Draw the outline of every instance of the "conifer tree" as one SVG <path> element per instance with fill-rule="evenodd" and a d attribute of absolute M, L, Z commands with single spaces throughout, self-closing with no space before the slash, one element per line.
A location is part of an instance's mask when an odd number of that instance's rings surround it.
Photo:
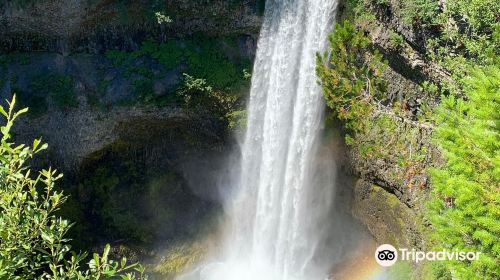
<path fill-rule="evenodd" d="M 438 125 L 433 138 L 441 149 L 446 160 L 446 165 L 430 170 L 433 187 L 433 200 L 430 205 L 431 219 L 435 232 L 434 236 L 437 245 L 449 250 L 481 252 L 479 260 L 470 262 L 464 261 L 451 261 L 449 265 L 451 272 L 459 279 L 500 279 L 500 187 L 499 183 L 500 173 L 500 139 L 499 135 L 500 113 L 500 67 L 491 66 L 484 69 L 476 69 L 471 77 L 465 80 L 465 89 L 468 97 L 467 101 L 452 96 L 444 97 L 437 111 L 436 121 Z"/>

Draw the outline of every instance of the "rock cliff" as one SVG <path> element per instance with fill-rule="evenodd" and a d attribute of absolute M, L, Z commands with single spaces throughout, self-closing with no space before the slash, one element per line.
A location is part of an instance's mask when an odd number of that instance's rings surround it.
<path fill-rule="evenodd" d="M 227 132 L 218 120 L 206 112 L 186 109 L 182 104 L 169 101 L 182 83 L 183 72 L 200 71 L 194 54 L 203 54 L 202 59 L 214 56 L 224 65 L 208 65 L 222 68 L 225 75 L 230 68 L 236 68 L 253 59 L 264 5 L 262 0 L 238 1 L 227 0 L 137 1 L 78 0 L 74 1 L 46 0 L 42 1 L 5 1 L 0 4 L 0 48 L 4 53 L 0 63 L 0 91 L 5 98 L 14 90 L 32 106 L 34 113 L 16 128 L 19 139 L 26 140 L 41 135 L 51 144 L 49 162 L 71 172 L 77 172 L 82 163 L 92 159 L 96 154 L 124 140 L 140 145 L 151 137 L 159 140 L 141 150 L 143 163 L 160 159 L 170 161 L 170 167 L 196 155 L 200 161 L 207 161 L 206 155 L 221 151 L 227 143 Z M 439 155 L 430 142 L 432 127 L 417 123 L 417 115 L 427 107 L 434 107 L 438 98 L 421 87 L 424 81 L 450 81 L 449 73 L 426 59 L 424 40 L 432 30 L 418 28 L 402 21 L 400 1 L 392 0 L 386 6 L 370 5 L 366 7 L 375 17 L 369 21 L 359 22 L 358 26 L 371 36 L 373 44 L 382 52 L 389 65 L 384 75 L 388 83 L 388 92 L 372 119 L 377 119 L 386 109 L 397 103 L 404 108 L 405 114 L 391 116 L 394 125 L 389 129 L 375 124 L 371 132 L 360 137 L 384 147 L 386 153 L 366 158 L 358 146 L 350 146 L 349 153 L 353 174 L 359 177 L 355 190 L 353 212 L 368 228 L 378 241 L 420 248 L 426 246 L 422 234 L 424 221 L 419 213 L 428 191 L 428 180 L 423 170 L 438 159 Z M 190 46 L 190 40 L 201 33 L 219 43 L 209 45 L 222 51 L 216 54 Z M 70 88 L 74 95 L 74 100 L 60 92 L 48 91 L 45 83 L 64 91 Z M 158 24 L 156 12 L 169 17 L 171 22 Z M 347 16 L 348 10 L 345 4 L 340 10 L 339 21 Z M 160 104 L 150 103 L 150 99 L 168 101 Z M 414 160 L 402 166 L 401 158 Z M 143 46 L 149 40 L 156 44 Z M 223 80 L 221 88 L 228 88 Z M 167 42 L 176 42 L 172 48 Z M 171 53 L 181 53 L 172 58 Z"/>

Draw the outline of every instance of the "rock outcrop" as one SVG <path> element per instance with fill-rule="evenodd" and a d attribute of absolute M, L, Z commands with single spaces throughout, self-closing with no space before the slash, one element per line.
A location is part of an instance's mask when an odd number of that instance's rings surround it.
<path fill-rule="evenodd" d="M 66 55 L 70 53 L 81 52 L 93 53 L 113 49 L 133 50 L 138 48 L 141 42 L 147 38 L 152 37 L 160 41 L 170 37 L 181 37 L 196 33 L 202 33 L 211 35 L 252 34 L 258 33 L 261 22 L 261 16 L 263 9 L 263 0 L 241 1 L 219 0 L 213 1 L 171 0 L 162 2 L 145 0 L 128 2 L 100 0 L 96 1 L 78 0 L 74 1 L 50 0 L 42 1 L 3 1 L 0 6 L 0 49 L 11 51 L 50 51 Z M 157 12 L 170 18 L 172 22 L 158 23 L 156 16 Z"/>

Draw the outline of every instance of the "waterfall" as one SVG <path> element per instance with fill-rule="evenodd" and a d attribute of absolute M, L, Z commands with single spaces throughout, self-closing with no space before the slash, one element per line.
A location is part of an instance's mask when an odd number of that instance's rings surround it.
<path fill-rule="evenodd" d="M 242 149 L 241 162 L 237 195 L 228 202 L 226 206 L 231 222 L 231 231 L 225 242 L 225 255 L 221 263 L 213 263 L 202 268 L 196 278 L 215 280 L 256 279 L 289 280 L 294 279 L 309 280 L 326 278 L 331 259 L 324 257 L 330 253 L 325 244 L 329 226 L 334 189 L 333 180 L 335 169 L 330 155 L 320 150 L 320 135 L 324 105 L 320 89 L 315 72 L 316 52 L 323 52 L 327 45 L 327 36 L 332 26 L 337 0 L 268 0 L 254 66 L 248 111 L 247 130 Z"/>

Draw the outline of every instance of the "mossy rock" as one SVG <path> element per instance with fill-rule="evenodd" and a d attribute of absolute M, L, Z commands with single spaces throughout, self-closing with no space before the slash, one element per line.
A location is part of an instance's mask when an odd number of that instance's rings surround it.
<path fill-rule="evenodd" d="M 421 231 L 422 223 L 419 216 L 410 208 L 399 200 L 395 195 L 387 191 L 380 186 L 374 185 L 362 180 L 358 180 L 355 189 L 355 202 L 353 206 L 353 214 L 366 225 L 371 233 L 379 244 L 389 243 L 397 247 L 415 248 L 418 249 L 423 247 L 423 240 Z"/>

